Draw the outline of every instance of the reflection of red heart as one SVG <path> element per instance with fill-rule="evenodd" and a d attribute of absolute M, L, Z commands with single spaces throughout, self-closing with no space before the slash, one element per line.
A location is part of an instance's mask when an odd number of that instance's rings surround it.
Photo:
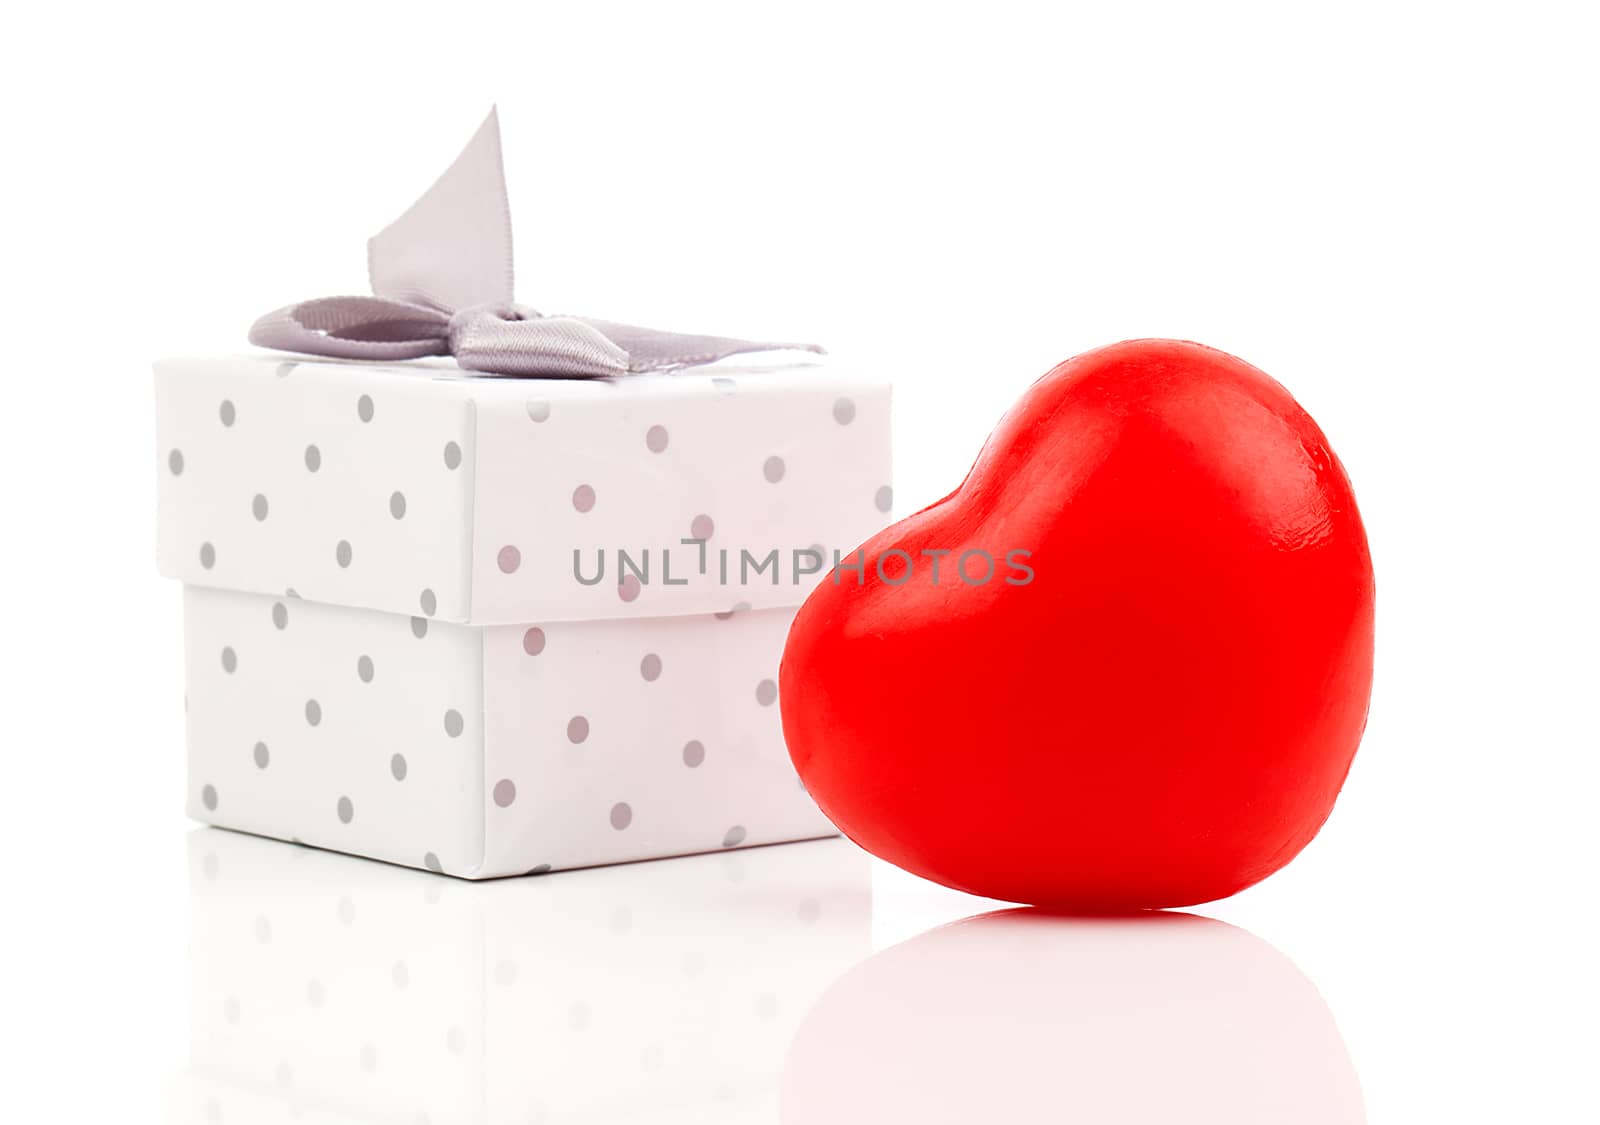
<path fill-rule="evenodd" d="M 931 1125 L 1060 1121 L 1097 1125 L 1118 1122 L 1272 1125 L 1358 1125 L 1366 1119 L 1359 1082 L 1331 1013 L 1313 985 L 1283 955 L 1250 933 L 1208 918 L 1171 913 L 1116 919 L 1070 919 L 1014 909 L 957 921 L 875 954 L 842 976 L 812 1008 L 792 1041 L 784 1070 L 782 1125 Z"/>
<path fill-rule="evenodd" d="M 1317 426 L 1281 386 L 1243 361 L 1193 343 L 1141 339 L 1069 359 L 1037 382 L 1006 417 L 957 491 L 866 542 L 864 574 L 841 568 L 816 589 L 795 619 L 779 681 L 785 736 L 806 788 L 844 833 L 876 855 L 929 879 L 988 897 L 1085 911 L 1187 905 L 1230 895 L 1276 871 L 1305 847 L 1329 814 L 1364 729 L 1372 677 L 1374 590 L 1368 545 L 1347 477 Z"/>

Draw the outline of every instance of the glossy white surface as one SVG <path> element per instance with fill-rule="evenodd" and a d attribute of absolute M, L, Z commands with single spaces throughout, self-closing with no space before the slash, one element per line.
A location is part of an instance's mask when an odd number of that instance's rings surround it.
<path fill-rule="evenodd" d="M 871 955 L 872 904 L 868 858 L 844 841 L 819 841 L 479 885 L 206 828 L 188 836 L 190 943 L 189 1059 L 174 1088 L 178 1121 L 633 1122 L 967 1122 L 990 1115 L 1010 1121 L 1066 1113 L 1101 1122 L 1351 1125 L 1364 1120 L 1360 1085 L 1332 1015 L 1313 984 L 1280 953 L 1246 931 L 1208 918 L 1171 913 L 1136 919 L 1067 919 L 1010 909 L 961 920 Z"/>
<path fill-rule="evenodd" d="M 848 992 L 809 1001 L 853 1055 L 805 1054 L 818 1089 L 904 1099 L 869 1125 L 923 1125 L 941 1107 L 996 1106 L 1061 1074 L 1054 1102 L 1025 1120 L 1095 1121 L 1074 1100 L 1131 1071 L 1129 1101 L 1100 1120 L 1147 1125 L 1177 1075 L 1287 1010 L 1314 1033 L 1268 1044 L 1280 1065 L 1340 1087 L 1312 985 L 1338 1031 L 1374 1125 L 1592 1123 L 1599 1117 L 1594 933 L 1597 656 L 1595 263 L 1600 261 L 1593 109 L 1600 101 L 1590 6 L 1537 0 L 1512 7 L 1381 2 L 1055 5 L 664 5 L 162 3 L 13 6 L 7 13 L 1 291 L 7 324 L 0 476 L 4 769 L 0 776 L 1 1115 L 16 1122 L 172 1122 L 205 1110 L 186 1095 L 200 1019 L 182 762 L 179 590 L 155 577 L 152 356 L 240 349 L 252 319 L 297 298 L 364 289 L 362 240 L 405 208 L 498 99 L 517 226 L 520 300 L 536 307 L 759 338 L 814 337 L 840 357 L 915 367 L 895 388 L 895 508 L 906 514 L 953 489 L 1000 413 L 1051 363 L 1130 335 L 1192 337 L 1241 355 L 1285 383 L 1318 420 L 1351 474 L 1371 536 L 1378 582 L 1378 667 L 1371 723 L 1338 809 L 1310 849 L 1262 886 L 1199 910 L 1254 937 L 1153 947 L 1183 1020 L 1229 1012 L 1226 1035 L 1127 1040 L 1099 1021 L 1156 1004 L 1142 976 L 1081 933 L 1040 930 L 1038 989 L 1024 989 L 988 934 L 918 936 L 992 907 L 873 867 L 869 962 L 858 972 L 935 1000 L 949 981 L 974 1034 L 936 1010 L 912 1029 L 938 1071 L 908 1086 L 889 1016 Z M 1265 996 L 1205 994 L 1212 956 L 1279 981 Z M 670 971 L 628 997 L 643 1018 L 669 1022 L 688 1010 Z M 767 1042 L 759 1071 L 730 1058 L 725 1082 L 780 1082 L 794 1046 Z M 385 874 L 348 860 L 356 909 Z M 1211 1104 L 1249 1121 L 1223 1068 Z M 507 1027 L 495 1047 L 522 1059 L 536 1040 Z M 672 1101 L 638 1109 L 646 1123 L 692 1112 Z M 663 868 L 643 863 L 614 877 L 647 888 Z M 727 914 L 709 908 L 691 924 L 725 937 Z M 778 1125 L 769 1100 L 738 1125 Z M 791 912 L 777 900 L 757 911 L 776 928 Z M 526 940 L 572 943 L 557 925 Z"/>

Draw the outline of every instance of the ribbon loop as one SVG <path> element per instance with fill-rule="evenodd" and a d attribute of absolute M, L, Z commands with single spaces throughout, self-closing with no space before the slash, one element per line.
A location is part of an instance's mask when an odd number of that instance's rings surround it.
<path fill-rule="evenodd" d="M 436 309 L 380 297 L 344 296 L 309 300 L 274 311 L 259 319 L 249 333 L 249 342 L 263 347 L 343 358 L 383 360 L 397 360 L 449 354 L 448 339 L 449 317 Z"/>
<path fill-rule="evenodd" d="M 421 199 L 368 243 L 369 279 L 375 295 L 320 298 L 288 306 L 262 317 L 251 329 L 249 341 L 260 346 L 339 358 L 391 360 L 453 354 L 461 368 L 491 374 L 561 378 L 610 377 L 704 364 L 736 354 L 774 350 L 824 351 L 817 345 L 750 341 L 736 338 L 676 333 L 581 317 L 544 315 L 513 301 L 512 241 L 497 114 L 492 111 L 462 153 Z"/>

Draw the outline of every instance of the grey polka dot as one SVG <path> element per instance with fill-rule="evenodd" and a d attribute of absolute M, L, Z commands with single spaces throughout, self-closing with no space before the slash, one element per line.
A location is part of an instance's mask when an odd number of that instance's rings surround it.
<path fill-rule="evenodd" d="M 703 974 L 706 967 L 706 957 L 701 951 L 691 951 L 683 957 L 683 972 L 690 977 L 697 977 Z"/>
<path fill-rule="evenodd" d="M 581 745 L 588 737 L 590 732 L 590 722 L 582 715 L 572 717 L 567 726 L 567 736 L 570 742 Z"/>
<path fill-rule="evenodd" d="M 434 615 L 437 610 L 437 597 L 432 589 L 426 588 L 420 593 L 419 603 L 425 615 L 430 617 Z"/>
<path fill-rule="evenodd" d="M 325 1001 L 325 989 L 319 980 L 313 979 L 307 982 L 306 995 L 308 1004 L 314 1008 L 321 1008 Z"/>
<path fill-rule="evenodd" d="M 267 769 L 270 763 L 270 752 L 266 743 L 259 741 L 253 746 L 253 756 L 254 764 L 260 769 Z"/>
<path fill-rule="evenodd" d="M 737 846 L 745 840 L 747 835 L 746 829 L 740 825 L 735 825 L 726 832 L 722 841 L 722 847 L 726 848 Z"/>
<path fill-rule="evenodd" d="M 611 808 L 609 816 L 610 823 L 613 828 L 620 831 L 628 828 L 632 821 L 633 813 L 630 805 L 625 802 L 619 802 Z"/>
<path fill-rule="evenodd" d="M 337 915 L 341 924 L 345 926 L 353 925 L 356 915 L 355 907 L 353 901 L 347 897 L 341 897 L 337 905 Z"/>
<path fill-rule="evenodd" d="M 358 399 L 357 408 L 358 416 L 363 423 L 370 422 L 374 416 L 375 410 L 373 401 L 370 396 L 364 394 Z"/>
<path fill-rule="evenodd" d="M 396 781 L 404 781 L 408 772 L 408 764 L 403 754 L 396 753 L 391 756 L 390 765 L 391 774 Z"/>
<path fill-rule="evenodd" d="M 425 637 L 428 631 L 428 622 L 426 618 L 422 617 L 412 617 L 410 621 L 412 634 L 417 638 L 421 639 Z"/>
<path fill-rule="evenodd" d="M 258 522 L 263 521 L 267 518 L 269 510 L 268 499 L 262 494 L 257 493 L 252 499 L 251 508 L 252 514 Z"/>
<path fill-rule="evenodd" d="M 345 824 L 349 824 L 353 818 L 353 804 L 351 800 L 348 796 L 341 796 L 338 801 L 336 809 L 339 820 Z"/>
<path fill-rule="evenodd" d="M 184 469 L 184 457 L 181 450 L 175 448 L 170 451 L 168 458 L 168 464 L 169 470 L 173 476 L 177 476 L 181 475 Z"/>
<path fill-rule="evenodd" d="M 854 420 L 856 413 L 856 406 L 850 398 L 841 397 L 835 401 L 832 410 L 833 416 L 836 422 L 842 425 L 848 425 Z"/>
<path fill-rule="evenodd" d="M 763 474 L 766 480 L 773 483 L 781 481 L 787 469 L 784 460 L 780 457 L 775 455 L 767 458 L 763 466 Z"/>
<path fill-rule="evenodd" d="M 713 386 L 720 391 L 727 393 L 731 393 L 737 389 L 737 384 L 735 380 L 725 377 L 714 377 L 711 381 Z"/>
<path fill-rule="evenodd" d="M 221 665 L 225 672 L 230 674 L 234 673 L 237 667 L 237 656 L 235 651 L 230 647 L 223 647 L 221 654 Z"/>
<path fill-rule="evenodd" d="M 640 665 L 640 673 L 645 681 L 652 682 L 659 678 L 663 667 L 661 657 L 654 653 L 648 653 L 642 659 Z"/>
<path fill-rule="evenodd" d="M 531 420 L 537 423 L 545 422 L 549 418 L 551 409 L 548 401 L 542 400 L 530 400 L 527 404 L 527 413 Z"/>
<path fill-rule="evenodd" d="M 466 1034 L 459 1026 L 451 1026 L 446 1035 L 446 1045 L 451 1054 L 459 1054 L 463 1052 L 466 1046 Z"/>
<path fill-rule="evenodd" d="M 360 1052 L 360 1065 L 364 1071 L 373 1072 L 377 1065 L 377 1053 L 375 1048 L 371 1043 L 362 1045 Z"/>
<path fill-rule="evenodd" d="M 307 469 L 315 474 L 320 468 L 322 460 L 319 448 L 314 444 L 308 444 L 304 452 L 304 462 Z"/>
<path fill-rule="evenodd" d="M 514 985 L 517 975 L 517 970 L 515 964 L 509 961 L 501 961 L 496 966 L 494 975 L 497 986 L 508 988 Z"/>
<path fill-rule="evenodd" d="M 704 745 L 698 740 L 691 740 L 683 746 L 682 759 L 687 768 L 697 768 L 704 762 L 706 753 Z"/>
<path fill-rule="evenodd" d="M 546 637 L 544 631 L 537 627 L 531 627 L 524 632 L 522 644 L 525 653 L 531 656 L 536 656 L 544 651 L 546 644 Z"/>
<path fill-rule="evenodd" d="M 276 369 L 276 375 L 280 378 L 287 377 L 294 370 L 297 365 L 295 362 L 283 362 L 278 365 Z"/>
<path fill-rule="evenodd" d="M 618 594 L 621 600 L 626 603 L 631 603 L 639 597 L 641 590 L 641 583 L 635 575 L 630 574 L 623 577 L 618 584 Z"/>
<path fill-rule="evenodd" d="M 224 1000 L 223 1012 L 226 1022 L 237 1025 L 241 1016 L 241 1005 L 237 997 L 230 995 Z"/>
<path fill-rule="evenodd" d="M 314 726 L 319 725 L 322 719 L 322 710 L 319 702 L 315 699 L 309 699 L 306 703 L 304 709 L 305 718 L 309 725 Z"/>
<path fill-rule="evenodd" d="M 798 907 L 797 914 L 801 922 L 808 924 L 815 922 L 821 915 L 821 906 L 818 900 L 814 898 L 806 898 L 801 901 Z"/>
<path fill-rule="evenodd" d="M 444 728 L 448 736 L 452 738 L 459 737 L 464 731 L 464 721 L 462 715 L 454 709 L 446 710 L 443 722 Z"/>
<path fill-rule="evenodd" d="M 199 559 L 203 568 L 209 570 L 214 566 L 216 559 L 216 552 L 214 547 L 210 542 L 206 542 L 201 545 L 199 553 Z"/>
<path fill-rule="evenodd" d="M 271 618 L 274 625 L 277 629 L 282 630 L 286 629 L 288 622 L 288 611 L 286 606 L 281 602 L 275 602 L 271 612 Z"/>
<path fill-rule="evenodd" d="M 669 434 L 665 427 L 658 424 L 650 427 L 646 434 L 646 446 L 652 452 L 660 453 L 667 448 L 669 441 Z"/>
<path fill-rule="evenodd" d="M 451 470 L 455 470 L 460 466 L 462 458 L 462 452 L 460 447 L 456 442 L 452 441 L 446 444 L 443 451 L 443 457 L 446 467 Z"/>
<path fill-rule="evenodd" d="M 213 785 L 207 784 L 202 788 L 201 795 L 201 799 L 204 806 L 208 811 L 213 811 L 217 808 L 219 800 L 217 790 Z"/>
<path fill-rule="evenodd" d="M 400 491 L 396 491 L 391 494 L 389 502 L 389 508 L 392 517 L 397 520 L 401 519 L 406 515 L 407 505 L 405 497 Z"/>
<path fill-rule="evenodd" d="M 292 587 L 288 587 L 285 591 L 285 596 L 292 599 L 300 599 L 301 595 Z"/>
<path fill-rule="evenodd" d="M 270 920 L 265 915 L 258 915 L 254 922 L 253 929 L 254 935 L 259 943 L 266 944 L 271 941 L 272 931 Z"/>
<path fill-rule="evenodd" d="M 358 676 L 364 684 L 372 682 L 375 672 L 374 662 L 370 656 L 363 654 L 358 658 L 357 665 Z"/>
<path fill-rule="evenodd" d="M 234 423 L 236 419 L 236 410 L 234 405 L 231 401 L 226 399 L 221 402 L 219 409 L 219 416 L 222 423 L 225 427 L 231 427 Z"/>
<path fill-rule="evenodd" d="M 202 863 L 202 870 L 205 878 L 209 881 L 214 881 L 219 873 L 219 862 L 215 852 L 207 852 L 204 856 Z"/>
<path fill-rule="evenodd" d="M 572 495 L 572 502 L 575 509 L 581 513 L 586 513 L 593 509 L 596 501 L 596 492 L 589 484 L 582 484 L 575 489 Z"/>
<path fill-rule="evenodd" d="M 275 1069 L 275 1081 L 280 1088 L 288 1088 L 293 1082 L 293 1070 L 286 1061 L 280 1061 Z"/>
<path fill-rule="evenodd" d="M 353 558 L 353 549 L 348 540 L 341 540 L 336 547 L 336 563 L 342 568 L 349 568 Z"/>
<path fill-rule="evenodd" d="M 756 701 L 762 706 L 770 706 L 776 701 L 778 694 L 777 684 L 772 679 L 764 679 L 756 686 Z"/>
<path fill-rule="evenodd" d="M 436 854 L 430 851 L 426 853 L 423 859 L 424 868 L 437 873 L 442 873 L 443 869 L 440 861 Z"/>
<path fill-rule="evenodd" d="M 499 568 L 503 573 L 510 574 L 515 572 L 520 567 L 521 557 L 519 549 L 513 545 L 505 545 L 498 551 L 497 562 Z"/>
<path fill-rule="evenodd" d="M 893 491 L 890 486 L 886 485 L 880 487 L 875 494 L 874 501 L 876 507 L 880 512 L 888 513 L 893 505 Z"/>
<path fill-rule="evenodd" d="M 530 869 L 527 874 L 531 876 L 535 876 L 547 874 L 552 870 L 552 865 L 547 863 L 542 863 Z"/>
<path fill-rule="evenodd" d="M 410 977 L 408 965 L 403 961 L 396 961 L 391 969 L 391 979 L 396 987 L 403 989 L 409 985 Z M 430 851 L 424 859 L 425 865 L 431 870 L 439 871 L 437 858 Z"/>
<path fill-rule="evenodd" d="M 493 791 L 493 799 L 496 805 L 502 808 L 509 807 L 516 799 L 516 785 L 509 779 L 502 779 L 495 784 Z"/>
<path fill-rule="evenodd" d="M 699 514 L 691 522 L 690 529 L 692 538 L 702 540 L 709 540 L 714 533 L 715 525 L 712 517 L 706 514 Z"/>

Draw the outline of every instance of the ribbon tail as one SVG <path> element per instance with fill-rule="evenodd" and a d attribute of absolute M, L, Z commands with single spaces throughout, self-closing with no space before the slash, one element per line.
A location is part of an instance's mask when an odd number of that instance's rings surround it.
<path fill-rule="evenodd" d="M 437 309 L 376 297 L 349 296 L 313 299 L 288 306 L 261 317 L 252 327 L 248 340 L 257 346 L 336 358 L 391 361 L 449 354 L 448 317 Z"/>
<path fill-rule="evenodd" d="M 576 320 L 594 329 L 627 354 L 627 373 L 643 373 L 668 370 L 709 363 L 735 355 L 762 352 L 787 350 L 826 354 L 825 349 L 812 343 L 754 341 L 737 338 L 681 333 L 587 318 L 560 318 Z"/>
<path fill-rule="evenodd" d="M 513 245 L 497 112 L 493 109 L 458 157 L 420 199 L 368 243 L 369 279 L 374 293 L 397 300 L 451 310 L 483 304 L 510 302 L 513 298 Z"/>

